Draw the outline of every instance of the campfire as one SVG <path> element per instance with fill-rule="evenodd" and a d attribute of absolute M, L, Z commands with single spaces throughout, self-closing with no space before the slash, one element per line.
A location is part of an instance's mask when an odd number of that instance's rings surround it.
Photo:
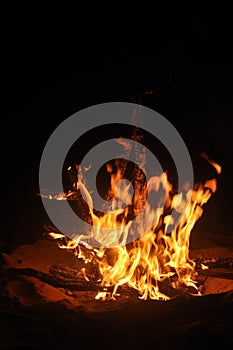
<path fill-rule="evenodd" d="M 1 278 L 1 288 L 3 324 L 7 331 L 11 324 L 15 336 L 9 337 L 6 331 L 2 337 L 2 344 L 19 344 L 25 349 L 37 344 L 46 349 L 53 343 L 56 349 L 67 349 L 67 339 L 86 348 L 95 346 L 104 329 L 107 339 L 116 339 L 116 348 L 138 348 L 138 344 L 157 344 L 163 348 L 170 348 L 171 344 L 185 344 L 185 348 L 193 344 L 198 348 L 200 338 L 209 341 L 210 337 L 216 343 L 229 345 L 232 340 L 232 327 L 233 254 L 230 240 L 222 242 L 223 236 L 192 233 L 195 225 L 202 215 L 205 205 L 217 189 L 217 178 L 221 173 L 221 167 L 203 153 L 204 162 L 209 163 L 215 176 L 202 181 L 185 191 L 178 192 L 167 171 L 146 179 L 143 169 L 133 165 L 124 159 L 118 158 L 103 165 L 106 180 L 104 194 L 109 206 L 107 211 L 98 211 L 93 207 L 92 193 L 86 181 L 86 175 L 91 168 L 74 165 L 67 167 L 68 189 L 65 193 L 39 193 L 47 201 L 54 201 L 58 204 L 66 200 L 79 216 L 94 228 L 87 233 L 78 232 L 73 238 L 60 231 L 50 223 L 45 225 L 46 230 L 40 239 L 30 244 L 19 245 L 11 253 L 2 252 Z M 135 227 L 133 223 L 136 217 L 142 217 Z M 197 245 L 193 248 L 191 244 L 192 238 Z M 154 195 L 149 199 L 150 189 Z M 146 207 L 146 200 L 151 204 Z M 58 337 L 58 330 L 62 330 Z"/>
<path fill-rule="evenodd" d="M 190 256 L 189 251 L 191 232 L 198 219 L 202 216 L 203 207 L 217 189 L 217 182 L 215 178 L 208 179 L 202 183 L 198 183 L 185 194 L 177 193 L 166 172 L 152 177 L 147 182 L 142 170 L 136 166 L 132 169 L 126 159 L 117 159 L 105 164 L 105 169 L 109 176 L 109 180 L 106 199 L 113 202 L 111 210 L 105 213 L 98 212 L 94 210 L 91 194 L 85 181 L 85 172 L 91 168 L 83 169 L 78 166 L 68 168 L 69 175 L 72 180 L 72 189 L 65 193 L 44 196 L 51 200 L 66 200 L 77 205 L 81 210 L 82 219 L 90 223 L 97 229 L 93 230 L 86 235 L 78 234 L 71 239 L 64 234 L 48 227 L 48 237 L 57 240 L 59 248 L 72 251 L 77 258 L 83 261 L 84 265 L 80 271 L 65 271 L 66 275 L 72 273 L 73 277 L 82 275 L 83 281 L 95 284 L 97 291 L 94 299 L 101 300 L 117 299 L 123 293 L 130 289 L 135 291 L 140 299 L 167 300 L 182 291 L 199 296 L 197 264 Z M 148 190 L 152 189 L 157 197 L 156 205 L 152 205 L 144 209 L 148 195 Z M 215 169 L 217 174 L 221 174 L 221 167 L 215 162 L 209 159 L 206 154 L 201 154 Z M 133 220 L 144 210 L 140 223 L 135 227 L 138 231 L 136 236 Z M 130 179 L 134 189 L 134 196 L 130 192 L 130 185 L 121 181 L 125 178 Z M 174 219 L 171 214 L 173 210 L 179 214 L 179 222 L 174 225 Z M 208 265 L 199 262 L 198 268 L 203 270 L 208 269 Z M 189 205 L 185 206 L 188 197 L 190 198 Z M 150 230 L 144 229 L 149 222 Z M 119 197 L 120 199 L 116 207 L 116 201 Z M 120 138 L 117 142 L 124 143 Z M 99 247 L 94 247 L 98 241 Z M 93 270 L 90 274 L 90 264 Z M 105 228 L 109 229 L 106 235 Z M 85 206 L 82 205 L 85 198 Z M 126 144 L 126 149 L 130 146 Z"/>

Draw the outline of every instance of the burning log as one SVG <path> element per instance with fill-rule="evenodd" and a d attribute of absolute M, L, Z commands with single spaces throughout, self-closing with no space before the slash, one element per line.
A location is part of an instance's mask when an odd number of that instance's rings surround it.
<path fill-rule="evenodd" d="M 50 272 L 49 274 L 36 270 L 32 268 L 10 268 L 2 270 L 2 278 L 7 281 L 16 279 L 22 276 L 27 276 L 34 277 L 45 283 L 57 288 L 62 288 L 67 289 L 71 291 L 84 291 L 105 292 L 109 294 L 113 294 L 114 286 L 107 287 L 101 286 L 101 279 L 95 280 L 89 280 L 85 279 L 83 275 L 77 270 L 71 268 L 55 265 L 50 266 Z M 162 282 L 159 282 L 159 286 L 161 289 L 161 291 L 165 293 L 171 297 L 177 296 L 178 294 L 176 289 L 172 288 L 170 284 L 175 281 L 177 281 L 177 275 L 172 277 Z M 118 296 L 121 295 L 133 297 L 138 297 L 138 293 L 134 290 L 124 285 L 119 287 Z"/>
<path fill-rule="evenodd" d="M 233 271 L 228 269 L 219 269 L 215 268 L 217 269 L 203 270 L 201 270 L 197 269 L 197 271 L 200 275 L 205 276 L 220 278 L 229 279 L 229 280 L 233 280 Z"/>
<path fill-rule="evenodd" d="M 195 260 L 196 264 L 196 270 L 200 275 L 205 276 L 220 278 L 229 279 L 229 280 L 233 280 L 233 258 L 231 257 L 200 257 Z"/>
<path fill-rule="evenodd" d="M 67 267 L 55 265 L 52 265 L 49 270 L 49 274 L 30 268 L 13 268 L 3 269 L 2 272 L 3 279 L 11 280 L 20 276 L 29 276 L 34 277 L 45 283 L 57 288 L 63 288 L 72 291 L 88 291 L 113 293 L 114 286 L 106 287 L 102 286 L 99 272 L 93 264 L 93 274 L 85 274 L 84 269 L 79 270 Z M 193 288 L 187 288 L 185 285 L 178 290 L 171 286 L 178 281 L 178 276 L 174 275 L 161 281 L 157 282 L 160 291 L 172 298 L 179 295 L 186 296 L 189 294 L 197 294 L 197 291 Z M 233 272 L 227 272 L 221 268 L 219 272 L 217 268 L 211 270 L 198 270 L 199 274 L 196 279 L 198 288 L 204 285 L 208 277 L 224 278 L 233 280 Z M 119 287 L 118 292 L 118 296 L 121 295 L 134 297 L 138 296 L 137 292 L 124 285 Z"/>
<path fill-rule="evenodd" d="M 10 268 L 3 271 L 2 275 L 9 280 L 16 277 L 21 275 L 24 276 L 29 276 L 34 277 L 40 280 L 57 288 L 63 288 L 71 290 L 84 291 L 97 291 L 101 288 L 100 283 L 96 282 L 86 281 L 82 278 L 77 275 L 75 279 L 73 278 L 68 278 L 64 277 L 64 273 L 58 273 L 58 271 L 64 271 L 64 268 L 55 266 L 51 267 L 51 271 L 56 271 L 51 274 L 47 274 L 37 270 L 30 268 L 21 269 L 17 268 Z"/>
<path fill-rule="evenodd" d="M 48 293 L 45 299 L 48 300 L 58 293 L 60 299 L 65 301 L 69 295 L 70 305 L 75 307 L 75 303 L 84 302 L 84 304 L 86 299 L 95 301 L 95 297 L 107 300 L 114 298 L 120 303 L 127 299 L 136 301 L 141 295 L 138 291 L 126 284 L 119 285 L 116 292 L 113 284 L 107 286 L 103 284 L 103 277 L 99 270 L 99 266 L 93 258 L 90 262 L 85 262 L 84 260 L 65 250 L 58 249 L 55 241 L 45 239 L 36 242 L 32 245 L 21 246 L 9 255 L 3 254 L 3 258 L 5 262 L 1 270 L 2 279 L 1 286 L 3 291 L 9 283 L 10 295 L 17 298 L 18 292 L 18 287 L 13 285 L 21 284 L 20 290 L 32 282 L 32 288 L 39 293 L 39 298 L 43 297 L 43 291 L 48 289 Z M 197 257 L 196 262 L 198 275 L 194 276 L 197 289 L 188 287 L 179 280 L 179 276 L 175 273 L 169 277 L 165 277 L 158 281 L 151 279 L 151 283 L 156 287 L 162 295 L 166 295 L 170 300 L 180 296 L 188 299 L 199 292 L 203 294 L 225 292 L 233 289 L 232 261 L 231 257 L 220 258 L 218 257 L 214 258 L 218 267 L 213 267 L 203 270 L 201 268 L 201 263 L 206 262 L 205 258 Z M 109 260 L 113 267 L 115 258 L 111 249 L 109 252 Z M 213 258 L 207 258 L 208 261 L 212 259 L 212 264 L 214 263 Z M 206 256 L 208 256 L 208 250 L 206 250 Z M 87 249 L 84 245 L 83 249 Z"/>
<path fill-rule="evenodd" d="M 199 257 L 199 258 L 195 260 L 196 264 L 196 267 L 200 269 L 202 265 L 208 266 L 208 268 L 228 268 L 233 269 L 233 257 Z M 232 272 L 233 274 L 233 271 Z"/>

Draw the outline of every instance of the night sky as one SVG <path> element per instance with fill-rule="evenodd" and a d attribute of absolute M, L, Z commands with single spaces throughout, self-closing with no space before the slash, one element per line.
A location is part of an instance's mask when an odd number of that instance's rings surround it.
<path fill-rule="evenodd" d="M 52 132 L 61 122 L 74 113 L 84 108 L 99 103 L 115 101 L 137 102 L 142 92 L 152 90 L 154 95 L 143 96 L 142 103 L 160 113 L 173 123 L 186 143 L 194 163 L 195 176 L 198 178 L 209 171 L 199 159 L 199 154 L 204 151 L 213 159 L 222 165 L 223 172 L 219 179 L 219 188 L 206 207 L 205 214 L 195 229 L 219 233 L 233 233 L 232 214 L 230 204 L 233 193 L 231 182 L 233 178 L 233 92 L 232 83 L 233 79 L 232 50 L 228 29 L 222 26 L 220 31 L 214 20 L 208 21 L 204 18 L 197 16 L 190 19 L 183 30 L 173 30 L 160 36 L 148 45 L 140 40 L 137 46 L 132 45 L 132 50 L 118 42 L 114 44 L 111 50 L 100 40 L 86 38 L 80 43 L 61 42 L 58 34 L 56 38 L 34 32 L 32 38 L 27 31 L 15 31 L 11 38 L 7 38 L 2 69 L 4 96 L 3 101 L 6 105 L 6 111 L 2 118 L 2 188 L 3 192 L 2 203 L 3 223 L 0 240 L 3 249 L 7 249 L 19 243 L 39 238 L 44 230 L 43 223 L 48 220 L 42 206 L 40 199 L 36 194 L 39 190 L 38 185 L 38 173 L 40 158 L 46 142 Z"/>

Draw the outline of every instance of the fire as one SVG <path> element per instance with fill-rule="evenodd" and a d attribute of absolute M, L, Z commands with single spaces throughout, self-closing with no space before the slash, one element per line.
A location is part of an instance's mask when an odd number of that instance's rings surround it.
<path fill-rule="evenodd" d="M 117 159 L 115 163 L 115 172 L 111 163 L 106 165 L 106 171 L 111 175 L 110 188 L 108 194 L 113 200 L 123 193 L 124 202 L 132 204 L 124 208 L 111 208 L 115 210 L 100 215 L 96 214 L 93 208 L 92 199 L 82 176 L 73 184 L 74 192 L 81 189 L 89 208 L 89 212 L 93 225 L 97 228 L 88 236 L 101 244 L 101 248 L 94 248 L 83 240 L 84 235 L 77 235 L 75 239 L 68 239 L 64 234 L 50 232 L 51 237 L 60 241 L 59 246 L 64 249 L 69 249 L 76 252 L 77 256 L 87 262 L 93 261 L 98 264 L 101 276 L 101 284 L 102 288 L 96 296 L 99 301 L 109 299 L 109 290 L 111 290 L 111 298 L 115 299 L 119 294 L 119 288 L 125 286 L 135 289 L 141 299 L 168 300 L 169 296 L 161 288 L 164 282 L 171 288 L 178 290 L 182 288 L 190 288 L 198 293 L 195 278 L 195 263 L 189 256 L 189 246 L 191 232 L 195 224 L 202 214 L 204 205 L 216 190 L 216 179 L 208 179 L 205 183 L 197 184 L 185 196 L 191 196 L 191 200 L 188 206 L 184 207 L 185 199 L 183 193 L 175 193 L 166 173 L 150 178 L 146 184 L 138 170 L 133 175 L 140 181 L 135 181 L 133 199 L 130 194 L 128 185 L 118 186 L 120 180 L 124 177 L 126 166 L 125 161 Z M 165 194 L 165 200 L 163 205 L 159 203 L 156 208 L 146 210 L 139 225 L 140 237 L 127 244 L 127 239 L 130 235 L 134 235 L 132 223 L 134 218 L 142 211 L 147 195 L 148 188 L 152 188 L 158 195 L 161 188 Z M 169 227 L 175 222 L 171 214 L 172 210 L 176 210 L 180 215 L 179 223 L 169 233 Z M 143 231 L 145 221 L 150 223 L 149 231 Z M 220 173 L 220 166 L 211 160 L 217 172 Z M 69 192 L 65 199 L 71 200 L 73 192 Z M 106 234 L 103 228 L 110 228 L 110 233 Z M 63 194 L 54 199 L 64 199 L 65 195 Z M 87 280 L 84 268 L 82 272 L 85 279 Z"/>
<path fill-rule="evenodd" d="M 214 167 L 218 174 L 221 174 L 221 166 L 214 161 L 210 159 L 206 153 L 204 152 L 200 155 L 205 159 Z"/>

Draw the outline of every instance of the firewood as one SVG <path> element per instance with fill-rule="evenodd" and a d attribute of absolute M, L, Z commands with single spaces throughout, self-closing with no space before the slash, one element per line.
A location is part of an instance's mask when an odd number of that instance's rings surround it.
<path fill-rule="evenodd" d="M 199 258 L 195 260 L 197 269 L 198 268 L 201 268 L 201 264 L 203 264 L 209 267 L 210 268 L 226 268 L 233 269 L 233 257 L 199 257 Z"/>
<path fill-rule="evenodd" d="M 204 276 L 220 278 L 229 279 L 233 280 L 233 271 L 230 269 L 228 269 L 212 268 L 204 270 L 200 269 L 195 270 L 201 275 Z"/>
<path fill-rule="evenodd" d="M 2 271 L 2 275 L 8 278 L 9 279 L 16 276 L 24 275 L 33 277 L 37 278 L 43 282 L 47 283 L 55 287 L 60 288 L 66 288 L 71 290 L 88 291 L 98 291 L 102 288 L 101 287 L 99 282 L 88 282 L 84 280 L 86 279 L 66 279 L 47 274 L 37 270 L 30 268 L 21 269 L 15 268 L 10 268 Z"/>

